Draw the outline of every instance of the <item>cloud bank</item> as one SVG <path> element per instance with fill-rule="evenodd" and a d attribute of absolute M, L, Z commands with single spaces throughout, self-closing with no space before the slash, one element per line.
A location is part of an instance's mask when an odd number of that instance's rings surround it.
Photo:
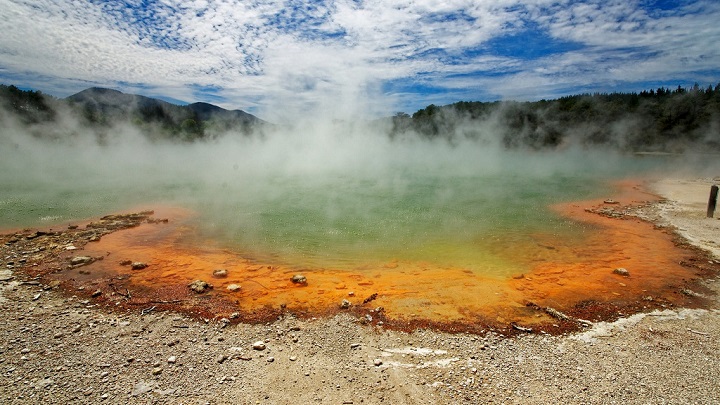
<path fill-rule="evenodd" d="M 91 86 L 103 86 L 152 96 L 163 95 L 176 100 L 211 102 L 229 108 L 242 108 L 271 121 L 287 121 L 312 111 L 340 117 L 363 112 L 372 117 L 396 110 L 413 111 L 430 103 L 444 104 L 459 100 L 536 99 L 587 91 L 639 90 L 660 84 L 716 83 L 720 74 L 720 49 L 715 45 L 720 36 L 720 4 L 714 1 L 649 2 L 645 1 L 567 1 L 369 0 L 365 1 L 159 0 L 150 1 L 0 0 L 0 81 L 39 89 L 63 97 Z"/>

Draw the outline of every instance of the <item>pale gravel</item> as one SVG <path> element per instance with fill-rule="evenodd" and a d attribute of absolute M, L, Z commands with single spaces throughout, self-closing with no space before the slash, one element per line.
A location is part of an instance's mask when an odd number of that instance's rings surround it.
<path fill-rule="evenodd" d="M 0 283 L 0 305 L 5 321 L 0 323 L 0 404 L 104 403 L 111 404 L 351 404 L 440 404 L 453 403 L 570 404 L 720 404 L 720 311 L 677 309 L 636 315 L 566 336 L 527 335 L 507 340 L 495 335 L 480 336 L 419 331 L 410 334 L 361 325 L 348 315 L 304 322 L 287 316 L 271 324 L 226 326 L 215 322 L 198 322 L 173 313 L 149 313 L 109 311 L 18 276 Z M 692 241 L 714 240 L 706 230 L 719 220 L 696 218 L 697 202 L 698 197 L 677 190 L 670 180 L 673 202 L 664 202 L 646 213 L 680 229 Z M 709 179 L 700 179 L 683 184 L 700 190 Z M 265 351 L 251 348 L 259 339 L 267 342 Z M 720 286 L 716 277 L 706 283 L 716 293 Z M 655 190 L 662 194 L 662 182 Z"/>

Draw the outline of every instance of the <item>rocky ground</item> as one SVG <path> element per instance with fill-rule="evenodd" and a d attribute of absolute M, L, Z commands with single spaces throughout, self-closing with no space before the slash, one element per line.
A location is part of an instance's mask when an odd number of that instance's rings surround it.
<path fill-rule="evenodd" d="M 287 315 L 269 324 L 252 325 L 192 320 L 176 313 L 149 309 L 115 309 L 98 306 L 84 294 L 68 295 L 54 285 L 42 283 L 19 268 L 50 253 L 43 251 L 18 251 L 14 257 L 2 257 L 5 269 L 0 273 L 0 307 L 6 320 L 0 323 L 0 402 L 8 404 L 45 403 L 101 403 L 176 404 L 324 403 L 349 404 L 520 403 L 524 404 L 569 403 L 720 403 L 720 380 L 716 377 L 720 364 L 720 310 L 676 309 L 634 315 L 611 323 L 598 323 L 584 331 L 563 336 L 528 334 L 509 339 L 492 333 L 487 335 L 447 334 L 422 329 L 409 334 L 362 324 L 346 313 L 327 319 L 299 320 Z M 686 209 L 696 209 L 679 191 L 671 201 L 645 208 L 643 214 L 671 227 Z M 707 287 L 716 293 L 720 286 L 717 276 L 706 281 Z M 123 218 L 109 218 L 118 226 L 133 226 Z M 682 233 L 693 236 L 692 224 L 682 223 Z M 701 227 L 712 226 L 720 221 L 707 219 Z M 67 241 L 58 241 L 57 249 L 67 249 Z M 87 242 L 98 233 L 84 231 Z"/>

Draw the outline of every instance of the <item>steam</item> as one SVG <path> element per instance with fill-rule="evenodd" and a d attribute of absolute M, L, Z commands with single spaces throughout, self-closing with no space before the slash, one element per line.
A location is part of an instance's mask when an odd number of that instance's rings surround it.
<path fill-rule="evenodd" d="M 0 227 L 33 226 L 49 222 L 100 215 L 142 204 L 167 204 L 191 207 L 207 214 L 225 210 L 251 210 L 270 201 L 297 199 L 299 208 L 304 204 L 321 204 L 325 214 L 321 221 L 350 213 L 359 217 L 372 216 L 367 199 L 340 198 L 340 194 L 377 193 L 378 205 L 408 196 L 414 187 L 425 184 L 418 179 L 433 179 L 435 201 L 426 209 L 440 208 L 463 192 L 452 186 L 443 186 L 459 178 L 476 178 L 474 186 L 483 189 L 483 179 L 506 177 L 523 179 L 528 182 L 554 181 L 559 178 L 584 178 L 591 184 L 605 179 L 681 169 L 714 175 L 718 164 L 685 157 L 640 159 L 604 148 L 590 149 L 569 143 L 553 150 L 533 151 L 522 148 L 507 150 L 503 145 L 499 120 L 492 117 L 470 125 L 466 117 L 457 116 L 451 136 L 431 140 L 407 131 L 393 138 L 389 137 L 390 124 L 383 121 L 352 122 L 332 120 L 307 120 L 290 125 L 270 127 L 253 136 L 230 132 L 211 140 L 183 143 L 152 140 L 131 124 L 118 124 L 99 135 L 73 120 L 69 114 L 60 114 L 55 124 L 28 126 L 12 121 L 12 114 L 5 114 L 2 121 L 8 125 L 0 134 L 0 185 L 4 191 L 0 201 Z M 482 197 L 490 200 L 520 198 L 521 188 Z M 322 199 L 304 199 L 306 194 L 323 194 Z M 496 186 L 487 192 L 497 193 Z"/>

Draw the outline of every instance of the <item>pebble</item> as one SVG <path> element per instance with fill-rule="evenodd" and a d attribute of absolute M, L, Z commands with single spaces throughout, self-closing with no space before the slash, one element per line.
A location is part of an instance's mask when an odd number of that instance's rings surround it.
<path fill-rule="evenodd" d="M 253 343 L 252 348 L 255 350 L 261 351 L 266 349 L 266 346 L 264 342 L 262 341 L 257 341 Z"/>
<path fill-rule="evenodd" d="M 164 370 L 160 367 L 154 367 L 152 371 L 152 375 L 160 375 L 162 372 Z"/>
<path fill-rule="evenodd" d="M 167 360 L 167 362 L 171 364 L 175 364 L 177 360 L 177 357 L 175 356 L 170 356 Z"/>
<path fill-rule="evenodd" d="M 242 287 L 240 285 L 236 284 L 229 284 L 226 289 L 232 292 L 236 292 L 240 290 L 241 290 Z"/>
<path fill-rule="evenodd" d="M 630 275 L 628 270 L 624 268 L 617 268 L 613 270 L 613 273 L 619 275 L 626 277 L 627 277 Z"/>
<path fill-rule="evenodd" d="M 199 294 L 205 292 L 209 289 L 213 289 L 213 286 L 204 281 L 200 280 L 196 280 L 189 284 L 188 283 L 188 287 L 193 291 Z"/>
<path fill-rule="evenodd" d="M 217 269 L 213 271 L 212 276 L 218 278 L 224 278 L 228 276 L 228 271 L 225 269 Z"/>
<path fill-rule="evenodd" d="M 291 279 L 292 282 L 298 284 L 307 284 L 307 279 L 304 275 L 300 274 L 295 274 Z"/>
<path fill-rule="evenodd" d="M 141 262 L 133 262 L 131 265 L 131 269 L 134 270 L 141 270 L 146 268 L 149 266 L 145 263 Z"/>
<path fill-rule="evenodd" d="M 383 363 L 381 359 L 374 359 L 375 360 L 373 362 L 374 366 L 378 367 L 382 365 Z"/>
<path fill-rule="evenodd" d="M 92 257 L 86 256 L 76 256 L 71 259 L 70 264 L 74 266 L 80 265 L 87 264 L 91 263 L 94 259 Z"/>

